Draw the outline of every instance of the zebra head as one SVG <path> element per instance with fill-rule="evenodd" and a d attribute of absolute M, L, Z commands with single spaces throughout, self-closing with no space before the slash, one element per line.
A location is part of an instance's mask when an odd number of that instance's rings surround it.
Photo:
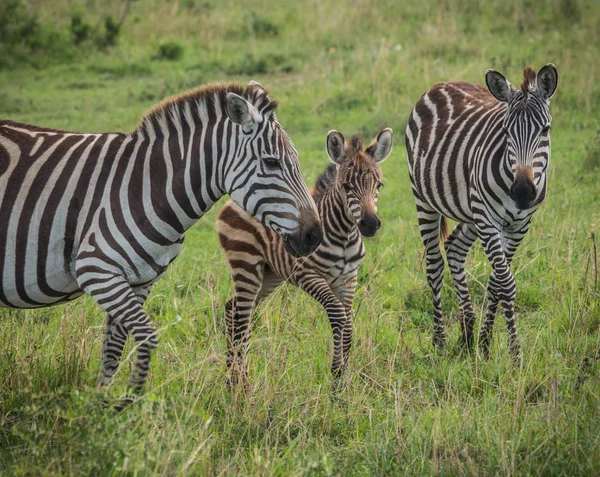
<path fill-rule="evenodd" d="M 345 195 L 348 209 L 362 235 L 369 237 L 374 236 L 381 226 L 381 222 L 377 215 L 377 204 L 379 189 L 383 186 L 381 170 L 379 166 L 389 155 L 392 149 L 393 140 L 392 129 L 388 128 L 380 132 L 367 149 L 363 151 L 363 139 L 354 135 L 347 144 L 342 134 L 335 130 L 328 132 L 327 143 L 327 151 L 331 161 L 337 165 L 336 181 L 341 187 Z"/>
<path fill-rule="evenodd" d="M 242 96 L 230 91 L 226 98 L 226 111 L 228 118 L 235 124 L 232 131 L 236 145 L 232 165 L 228 168 L 224 179 L 226 190 L 235 203 L 263 224 L 282 236 L 290 253 L 300 256 L 309 255 L 319 246 L 322 236 L 319 216 L 313 199 L 301 175 L 297 152 L 288 136 L 275 117 L 276 102 L 270 100 L 267 92 L 260 84 L 251 81 Z"/>
<path fill-rule="evenodd" d="M 558 80 L 557 68 L 552 64 L 547 64 L 537 73 L 527 66 L 524 71 L 524 79 L 520 90 L 516 90 L 503 75 L 493 70 L 486 70 L 486 82 L 489 90 L 495 98 L 507 104 L 507 109 L 503 124 L 503 131 L 506 137 L 506 148 L 513 175 L 513 182 L 510 188 L 509 195 L 519 209 L 529 209 L 535 205 L 538 194 L 538 188 L 548 166 L 550 158 L 550 134 L 551 117 L 549 113 L 549 100 L 556 91 Z"/>

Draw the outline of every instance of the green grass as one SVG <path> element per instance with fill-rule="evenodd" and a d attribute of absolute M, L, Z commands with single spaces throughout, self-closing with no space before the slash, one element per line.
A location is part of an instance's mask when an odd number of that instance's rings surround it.
<path fill-rule="evenodd" d="M 269 88 L 281 105 L 277 115 L 299 150 L 304 174 L 309 185 L 326 165 L 325 140 L 328 129 L 372 137 L 384 126 L 395 129 L 395 149 L 383 168 L 385 185 L 379 203 L 383 230 L 367 243 L 367 256 L 360 273 L 355 336 L 346 390 L 337 400 L 330 395 L 331 329 L 319 305 L 289 286 L 278 290 L 256 313 L 250 352 L 251 393 L 246 397 L 229 392 L 225 383 L 224 302 L 231 296 L 232 282 L 213 227 L 220 203 L 188 233 L 184 251 L 152 292 L 146 307 L 160 330 L 160 345 L 154 357 L 149 385 L 137 404 L 117 416 L 103 409 L 94 387 L 99 365 L 103 318 L 99 308 L 87 297 L 63 306 L 37 311 L 0 310 L 0 475 L 228 474 L 277 475 L 424 475 L 433 474 L 600 475 L 600 296 L 594 285 L 593 230 L 598 235 L 600 210 L 598 111 L 600 107 L 600 5 L 590 0 L 502 1 L 431 0 L 422 2 L 297 2 L 171 1 L 134 2 L 116 46 L 103 52 L 85 45 L 64 63 L 38 52 L 11 69 L 0 70 L 0 116 L 45 126 L 86 131 L 133 130 L 145 110 L 164 97 L 210 81 L 256 79 Z M 514 366 L 508 356 L 504 320 L 498 316 L 490 361 L 458 352 L 457 308 L 449 275 L 443 289 L 449 336 L 448 351 L 439 354 L 432 348 L 431 304 L 405 159 L 403 132 L 410 109 L 426 89 L 438 81 L 461 80 L 482 83 L 484 70 L 493 66 L 517 84 L 525 64 L 538 69 L 548 61 L 556 64 L 560 76 L 558 92 L 552 101 L 553 143 L 549 193 L 515 259 L 518 327 L 524 350 L 522 367 Z M 75 7 L 94 25 L 108 13 L 119 18 L 123 3 L 78 0 L 47 2 L 27 1 L 42 23 L 65 29 Z M 481 318 L 490 266 L 478 244 L 468 259 L 468 276 L 476 311 Z M 123 394 L 132 359 L 125 360 L 108 398 L 116 400 Z"/>

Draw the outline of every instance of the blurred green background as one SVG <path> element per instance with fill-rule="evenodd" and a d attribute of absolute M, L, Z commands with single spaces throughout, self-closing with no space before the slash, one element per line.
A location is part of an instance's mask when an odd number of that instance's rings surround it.
<path fill-rule="evenodd" d="M 81 131 L 133 131 L 145 111 L 161 99 L 211 81 L 260 81 L 279 102 L 278 118 L 299 150 L 303 173 L 310 186 L 328 162 L 324 141 L 330 128 L 371 139 L 384 127 L 393 127 L 396 147 L 383 167 L 385 186 L 379 204 L 384 229 L 368 242 L 356 302 L 356 331 L 347 388 L 338 399 L 330 395 L 331 332 L 324 311 L 307 297 L 288 286 L 281 289 L 256 312 L 250 355 L 252 390 L 246 397 L 229 392 L 225 384 L 223 303 L 231 296 L 230 275 L 213 228 L 220 203 L 188 233 L 183 253 L 156 286 L 146 306 L 161 332 L 148 390 L 134 407 L 117 416 L 102 409 L 94 385 L 99 365 L 103 315 L 87 297 L 60 307 L 34 311 L 0 310 L 0 474 L 14 475 L 182 475 L 422 475 L 433 474 L 600 475 L 600 307 L 596 237 L 600 208 L 600 40 L 600 3 L 592 0 L 505 1 L 457 0 L 324 2 L 180 0 L 0 0 L 0 117 L 49 127 Z M 559 68 L 559 88 L 552 102 L 552 159 L 548 197 L 515 259 L 518 324 L 525 354 L 522 367 L 512 365 L 507 353 L 505 325 L 498 316 L 491 360 L 459 353 L 457 307 L 449 275 L 442 290 L 450 343 L 445 353 L 435 353 L 431 343 L 431 302 L 406 164 L 403 134 L 409 112 L 419 96 L 436 82 L 462 80 L 482 84 L 487 67 L 499 70 L 518 86 L 525 65 L 538 69 L 550 61 Z M 477 314 L 481 316 L 490 266 L 478 244 L 468 259 L 468 277 Z M 130 356 L 124 363 L 108 399 L 122 395 L 131 362 Z"/>

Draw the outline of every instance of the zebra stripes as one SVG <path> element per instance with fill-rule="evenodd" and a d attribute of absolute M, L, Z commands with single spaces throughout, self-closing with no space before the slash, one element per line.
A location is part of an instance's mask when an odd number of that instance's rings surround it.
<path fill-rule="evenodd" d="M 392 148 L 392 130 L 384 129 L 367 149 L 363 151 L 363 140 L 355 135 L 348 143 L 338 131 L 330 131 L 327 140 L 327 151 L 332 162 L 318 178 L 313 194 L 323 225 L 323 240 L 314 253 L 303 260 L 291 255 L 286 242 L 263 226 L 232 202 L 227 203 L 218 217 L 217 226 L 220 241 L 232 270 L 236 297 L 226 303 L 227 347 L 227 365 L 230 372 L 231 384 L 248 383 L 248 368 L 247 359 L 252 311 L 283 282 L 289 282 L 305 291 L 325 308 L 333 331 L 334 349 L 331 369 L 336 382 L 347 364 L 352 338 L 352 306 L 357 280 L 358 269 L 365 255 L 362 236 L 374 236 L 381 224 L 376 214 L 378 193 L 382 184 L 379 164 L 389 156 Z"/>
<path fill-rule="evenodd" d="M 446 255 L 459 302 L 463 339 L 469 346 L 472 342 L 475 317 L 469 296 L 464 268 L 467 252 L 478 236 L 493 267 L 487 290 L 487 308 L 480 332 L 479 341 L 484 354 L 488 355 L 492 328 L 498 304 L 503 305 L 508 331 L 510 352 L 517 357 L 521 351 L 514 318 L 515 283 L 510 267 L 513 256 L 529 228 L 534 213 L 545 197 L 547 186 L 547 170 L 550 159 L 550 127 L 549 100 L 557 88 L 558 76 L 555 66 L 549 63 L 537 73 L 526 67 L 520 90 L 516 90 L 500 73 L 489 69 L 486 73 L 487 89 L 463 82 L 436 84 L 420 98 L 411 112 L 406 131 L 406 142 L 409 170 L 421 234 L 427 257 L 427 278 L 433 294 L 434 316 L 434 342 L 439 345 L 445 344 L 441 304 L 441 290 L 444 264 L 440 249 L 440 239 L 447 235 L 446 216 L 459 223 L 445 242 Z"/>
<path fill-rule="evenodd" d="M 5 120 L 0 121 L 0 293 L 0 307 L 29 308 L 52 305 L 74 299 L 84 293 L 91 295 L 108 314 L 98 386 L 109 383 L 117 367 L 128 335 L 132 335 L 137 345 L 137 362 L 130 382 L 137 391 L 143 386 L 147 378 L 151 350 L 157 346 L 156 332 L 142 306 L 153 284 L 180 252 L 186 231 L 225 193 L 247 212 L 285 238 L 291 249 L 299 255 L 308 255 L 319 245 L 322 233 L 315 204 L 301 176 L 296 150 L 274 116 L 276 104 L 259 83 L 251 82 L 246 89 L 236 84 L 223 85 L 211 84 L 165 101 L 149 112 L 134 133 L 83 134 L 43 128 Z"/>

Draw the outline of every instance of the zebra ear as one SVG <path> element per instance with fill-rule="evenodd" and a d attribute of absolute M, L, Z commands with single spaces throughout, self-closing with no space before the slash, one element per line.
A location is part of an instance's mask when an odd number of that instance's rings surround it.
<path fill-rule="evenodd" d="M 513 94 L 514 90 L 512 86 L 504 76 L 500 73 L 494 70 L 488 69 L 485 74 L 486 78 L 486 83 L 489 90 L 492 95 L 498 100 L 502 102 L 509 102 Z"/>
<path fill-rule="evenodd" d="M 371 144 L 365 152 L 369 155 L 374 158 L 377 163 L 385 161 L 391 153 L 393 144 L 393 132 L 391 128 L 386 128 L 378 134 L 377 138 L 373 140 Z"/>
<path fill-rule="evenodd" d="M 254 106 L 237 94 L 229 92 L 226 98 L 226 111 L 229 118 L 234 123 L 247 127 L 252 126 L 260 121 L 260 115 Z"/>
<path fill-rule="evenodd" d="M 551 63 L 546 65 L 538 72 L 537 79 L 537 91 L 539 95 L 543 98 L 547 100 L 551 98 L 554 94 L 557 88 L 558 79 L 558 75 L 557 70 L 554 64 Z"/>
<path fill-rule="evenodd" d="M 329 132 L 327 138 L 327 151 L 331 161 L 336 164 L 340 164 L 344 160 L 345 156 L 345 140 L 343 135 L 339 131 L 333 130 Z"/>

